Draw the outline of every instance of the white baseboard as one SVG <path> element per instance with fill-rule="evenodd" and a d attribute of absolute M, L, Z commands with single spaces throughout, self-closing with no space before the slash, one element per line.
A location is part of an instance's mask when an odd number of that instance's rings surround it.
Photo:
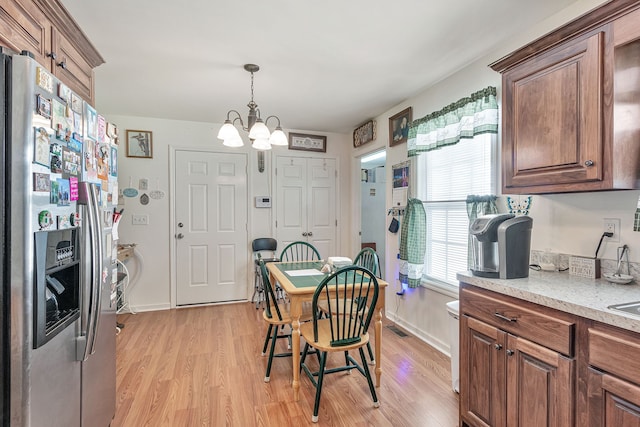
<path fill-rule="evenodd" d="M 394 315 L 393 313 L 387 312 L 386 317 L 391 320 L 397 325 L 408 331 L 421 340 L 445 355 L 451 358 L 450 349 L 450 344 L 442 341 L 431 335 L 426 333 L 415 326 Z"/>
<path fill-rule="evenodd" d="M 171 308 L 169 304 L 155 304 L 151 305 L 145 305 L 131 306 L 131 311 L 124 311 L 120 314 L 129 313 L 147 312 L 154 311 L 168 310 Z"/>

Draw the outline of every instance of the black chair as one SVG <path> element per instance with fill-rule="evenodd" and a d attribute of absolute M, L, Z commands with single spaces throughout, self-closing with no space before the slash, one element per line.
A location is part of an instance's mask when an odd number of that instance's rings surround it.
<path fill-rule="evenodd" d="M 270 339 L 271 343 L 268 359 L 264 382 L 269 382 L 272 363 L 274 357 L 287 357 L 292 355 L 292 352 L 284 353 L 275 353 L 276 341 L 280 338 L 290 339 L 290 334 L 286 333 L 282 333 L 282 329 L 286 326 L 291 324 L 292 320 L 290 313 L 289 304 L 282 303 L 278 303 L 265 264 L 260 255 L 258 255 L 258 263 L 264 285 L 265 303 L 265 309 L 262 316 L 269 326 L 266 334 L 262 352 L 262 355 L 265 356 Z M 308 321 L 312 319 L 310 308 L 307 304 L 303 306 L 303 311 L 299 321 Z"/>
<path fill-rule="evenodd" d="M 319 284 L 313 296 L 312 305 L 313 321 L 302 324 L 300 328 L 301 334 L 306 342 L 301 359 L 301 366 L 316 389 L 316 392 L 312 422 L 317 422 L 321 394 L 325 374 L 357 369 L 367 380 L 375 408 L 380 407 L 371 375 L 365 358 L 364 347 L 369 341 L 368 328 L 373 316 L 378 297 L 378 281 L 374 274 L 366 268 L 355 266 L 347 266 L 328 276 Z M 346 365 L 335 368 L 326 369 L 327 355 L 331 352 L 344 352 Z M 319 352 L 319 371 L 313 372 L 305 362 L 310 346 Z M 325 303 L 328 308 L 328 317 L 320 318 L 318 307 L 320 302 Z M 348 352 L 357 349 L 360 354 L 361 365 Z"/>
<path fill-rule="evenodd" d="M 257 238 L 252 241 L 252 249 L 255 263 L 254 292 L 251 301 L 256 303 L 256 308 L 257 310 L 264 298 L 264 286 L 262 280 L 262 276 L 260 271 L 258 258 L 260 256 L 265 263 L 279 261 L 279 259 L 276 255 L 277 245 L 276 239 L 270 238 Z M 282 298 L 282 293 L 280 289 L 279 293 Z"/>
<path fill-rule="evenodd" d="M 317 249 L 311 244 L 307 242 L 303 241 L 295 241 L 286 246 L 283 250 L 280 255 L 280 261 L 285 262 L 304 261 L 319 260 L 321 259 L 320 255 Z"/>

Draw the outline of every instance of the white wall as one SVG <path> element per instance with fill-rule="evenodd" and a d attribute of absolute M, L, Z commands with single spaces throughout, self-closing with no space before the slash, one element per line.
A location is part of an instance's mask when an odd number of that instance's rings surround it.
<path fill-rule="evenodd" d="M 139 178 L 148 178 L 150 190 L 164 190 L 167 196 L 161 200 L 152 200 L 145 206 L 140 203 L 138 197 L 120 200 L 125 210 L 119 229 L 120 243 L 136 243 L 138 251 L 144 260 L 140 275 L 140 264 L 135 258 L 127 262 L 132 277 L 138 276 L 132 285 L 130 296 L 130 305 L 135 312 L 171 308 L 171 285 L 170 250 L 175 241 L 173 237 L 175 225 L 170 223 L 170 210 L 171 186 L 169 174 L 170 148 L 192 148 L 225 152 L 236 150 L 249 153 L 249 239 L 247 243 L 248 297 L 252 294 L 253 271 L 250 265 L 250 241 L 257 237 L 274 236 L 272 209 L 255 209 L 253 201 L 255 196 L 271 195 L 272 172 L 271 163 L 273 153 L 302 157 L 333 157 L 338 159 L 338 171 L 344 175 L 350 170 L 349 153 L 350 142 L 347 135 L 291 130 L 297 132 L 327 135 L 327 153 L 315 153 L 299 151 L 290 151 L 285 147 L 276 148 L 265 155 L 265 172 L 258 172 L 256 151 L 247 146 L 237 149 L 225 148 L 216 137 L 220 124 L 165 120 L 150 118 L 110 115 L 107 120 L 118 125 L 120 136 L 118 181 L 120 189 L 131 187 L 137 188 Z M 153 159 L 126 158 L 126 129 L 148 130 L 153 132 Z M 351 233 L 351 217 L 346 209 L 340 209 L 338 219 L 338 250 L 352 253 L 348 237 Z M 347 185 L 339 188 L 340 206 L 350 206 L 351 190 Z M 149 214 L 149 226 L 131 225 L 131 214 Z"/>

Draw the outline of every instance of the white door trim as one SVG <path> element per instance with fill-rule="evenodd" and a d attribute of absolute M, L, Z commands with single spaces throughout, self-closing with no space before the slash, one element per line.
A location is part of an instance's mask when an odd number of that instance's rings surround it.
<path fill-rule="evenodd" d="M 169 204 L 169 219 L 170 225 L 168 229 L 170 245 L 169 244 L 170 258 L 170 308 L 173 309 L 177 307 L 177 257 L 175 241 L 174 237 L 177 232 L 176 227 L 175 199 L 176 179 L 176 175 L 175 164 L 177 151 L 187 151 L 228 154 L 229 151 L 215 148 L 191 147 L 186 147 L 169 145 L 169 192 L 168 196 Z M 249 157 L 249 153 L 238 151 L 237 154 L 244 154 L 247 158 L 247 189 L 248 195 L 253 194 L 253 189 L 252 180 L 248 171 L 252 164 Z M 251 222 L 250 209 L 251 205 L 247 200 L 247 233 L 251 237 Z M 247 293 L 250 297 L 253 292 L 251 288 L 253 281 L 248 279 L 247 288 Z M 253 262 L 249 254 L 247 257 L 247 263 Z M 248 199 L 252 199 L 249 195 Z M 250 254 L 250 247 L 248 251 Z"/>

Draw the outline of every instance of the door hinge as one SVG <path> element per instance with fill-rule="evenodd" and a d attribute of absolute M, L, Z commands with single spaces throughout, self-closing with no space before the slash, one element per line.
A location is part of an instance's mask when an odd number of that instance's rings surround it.
<path fill-rule="evenodd" d="M 336 218 L 335 223 L 336 228 L 338 226 L 338 222 Z"/>
<path fill-rule="evenodd" d="M 278 222 L 276 219 L 275 224 L 276 229 L 278 226 Z"/>

